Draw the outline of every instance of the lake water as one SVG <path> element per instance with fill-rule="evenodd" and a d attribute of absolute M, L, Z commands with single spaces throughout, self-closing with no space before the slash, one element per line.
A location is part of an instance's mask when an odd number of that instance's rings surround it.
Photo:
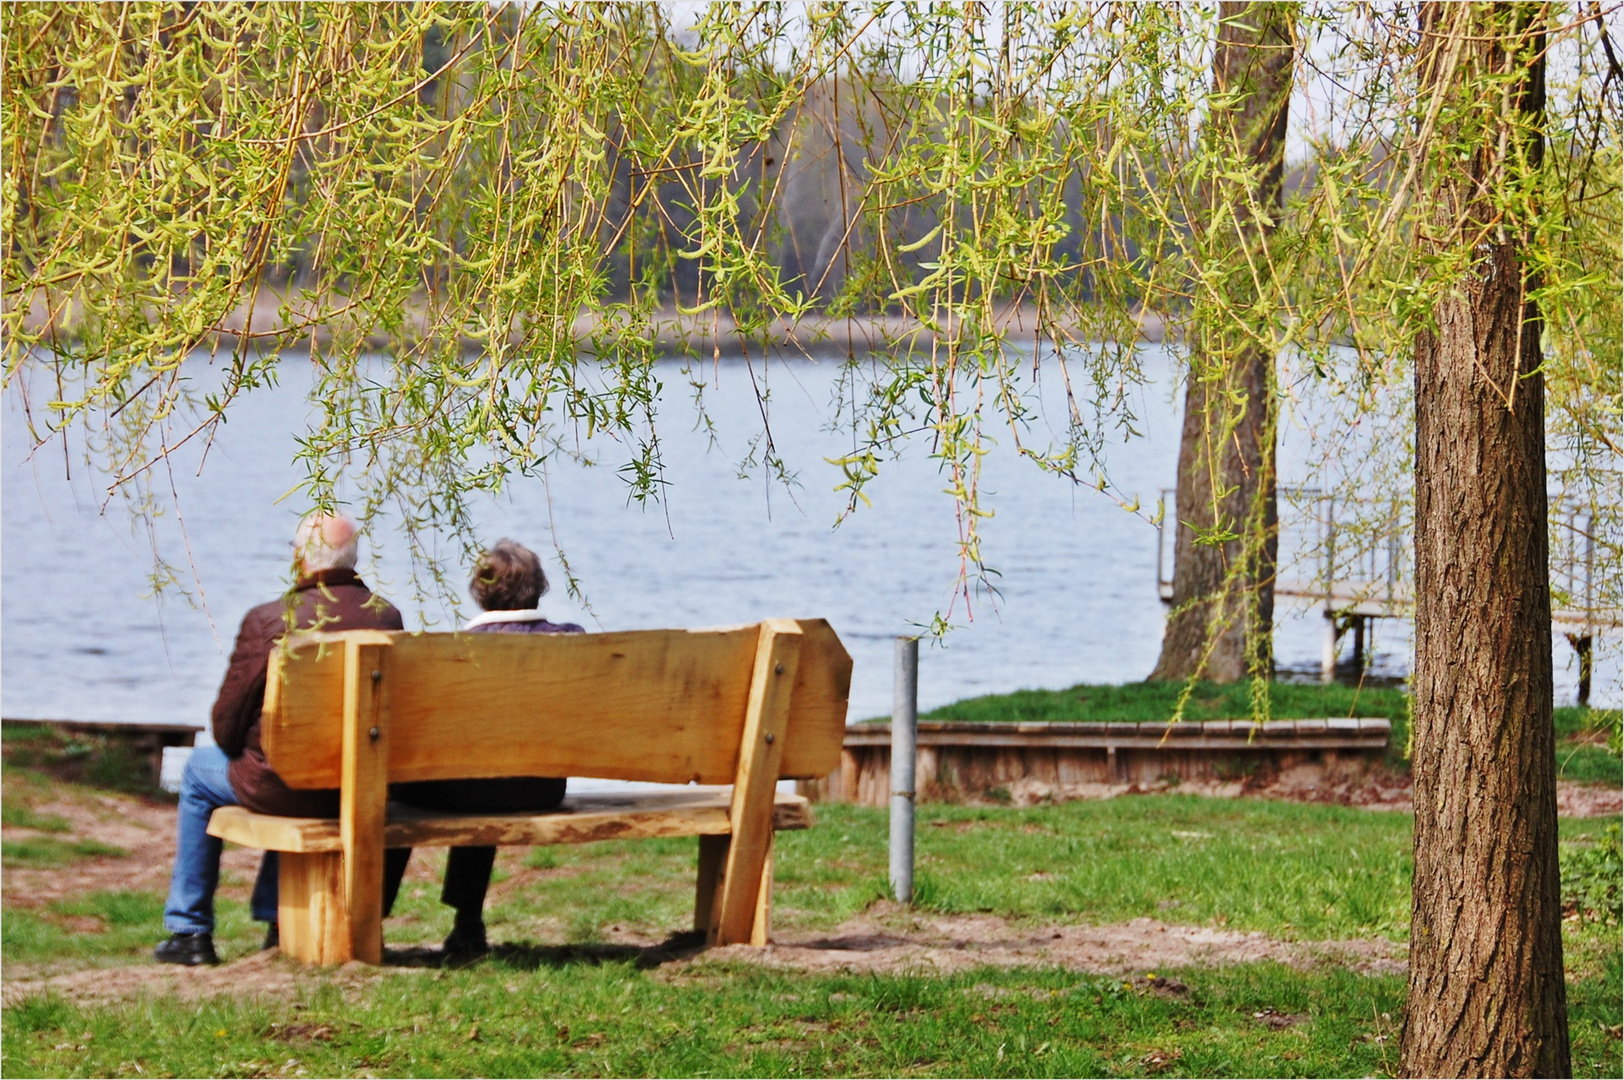
<path fill-rule="evenodd" d="M 478 510 L 483 535 L 514 537 L 542 553 L 556 587 L 542 605 L 549 617 L 605 630 L 728 625 L 774 616 L 827 616 L 855 659 L 851 719 L 890 712 L 893 640 L 949 608 L 957 567 L 954 505 L 924 442 L 915 441 L 867 490 L 873 503 L 837 528 L 839 472 L 824 460 L 849 450 L 850 440 L 825 426 L 840 365 L 801 359 L 754 369 L 772 388 L 771 422 L 777 447 L 800 480 L 791 491 L 736 470 L 760 424 L 758 407 L 742 360 L 703 366 L 719 447 L 693 428 L 687 380 L 676 363 L 662 364 L 666 496 L 656 507 L 629 503 L 615 447 L 593 444 L 606 463 L 589 469 L 562 460 L 551 465 L 548 482 L 520 481 Z M 302 478 L 292 463 L 294 434 L 307 424 L 308 368 L 292 360 L 278 388 L 251 395 L 232 412 L 198 476 L 196 454 L 179 454 L 173 479 L 177 501 L 151 529 L 135 528 L 118 501 L 103 514 L 100 481 L 77 461 L 66 478 L 60 443 L 31 457 L 19 386 L 6 393 L 3 440 L 3 585 L 0 705 L 6 717 L 205 723 L 242 612 L 282 591 L 297 506 L 277 501 Z M 1000 598 L 977 597 L 968 620 L 961 599 L 951 612 L 960 629 L 921 650 L 921 708 L 983 693 L 1142 679 L 1156 662 L 1164 614 L 1155 589 L 1157 530 L 1104 495 L 1041 472 L 1015 455 L 1006 434 L 985 461 L 982 488 L 997 515 L 985 524 L 984 554 L 999 572 Z M 1139 395 L 1142 437 L 1107 451 L 1116 488 L 1150 508 L 1174 477 L 1180 416 L 1168 358 L 1152 346 L 1145 359 L 1156 382 Z M 362 554 L 366 580 L 402 608 L 409 628 L 448 628 L 458 613 L 415 593 L 406 543 L 382 529 Z M 1317 610 L 1281 603 L 1275 648 L 1283 668 L 1317 672 L 1323 622 Z M 150 592 L 154 539 L 169 560 L 195 568 L 202 604 Z M 1408 627 L 1388 620 L 1375 625 L 1376 673 L 1401 676 L 1409 664 Z M 590 611 L 565 595 L 548 522 L 587 593 Z M 1617 663 L 1609 653 L 1597 672 L 1595 698 L 1617 702 Z M 1557 638 L 1558 701 L 1572 700 L 1574 677 L 1568 647 Z M 1042 401 L 1059 430 L 1064 420 L 1056 373 L 1045 371 Z M 1049 441 L 1041 420 L 1031 435 L 1039 445 Z M 1293 480 L 1289 445 L 1281 473 Z"/>

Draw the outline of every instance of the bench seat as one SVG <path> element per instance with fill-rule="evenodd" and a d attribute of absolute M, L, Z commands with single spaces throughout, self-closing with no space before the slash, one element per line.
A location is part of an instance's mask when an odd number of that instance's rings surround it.
<path fill-rule="evenodd" d="M 544 813 L 447 813 L 390 803 L 384 833 L 385 847 L 413 847 L 503 845 L 541 846 L 662 837 L 729 835 L 730 786 L 693 786 L 678 791 L 592 794 L 567 797 L 558 809 Z M 246 847 L 292 853 L 337 852 L 343 848 L 339 819 L 282 817 L 255 813 L 239 806 L 215 809 L 207 829 L 211 835 Z M 813 825 L 812 809 L 806 797 L 782 791 L 775 793 L 772 824 L 776 831 L 803 830 Z"/>

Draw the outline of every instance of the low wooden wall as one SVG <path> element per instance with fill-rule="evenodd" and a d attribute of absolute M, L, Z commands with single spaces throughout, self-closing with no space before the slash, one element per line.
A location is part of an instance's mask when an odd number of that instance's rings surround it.
<path fill-rule="evenodd" d="M 928 802 L 1028 802 L 1104 796 L 1129 789 L 1164 786 L 1169 780 L 1233 782 L 1307 763 L 1349 757 L 1380 758 L 1390 739 L 1390 722 L 1385 719 L 1316 719 L 1288 721 L 1218 721 L 1179 723 L 1018 723 L 919 722 L 916 800 Z M 857 724 L 847 729 L 840 767 L 825 780 L 801 782 L 799 790 L 815 801 L 887 806 L 890 793 L 890 724 Z"/>

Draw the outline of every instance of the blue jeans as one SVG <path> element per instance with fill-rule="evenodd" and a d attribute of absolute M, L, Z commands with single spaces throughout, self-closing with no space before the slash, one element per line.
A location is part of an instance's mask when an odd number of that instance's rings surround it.
<path fill-rule="evenodd" d="M 214 896 L 217 886 L 223 841 L 207 834 L 207 826 L 214 808 L 239 804 L 228 777 L 229 758 L 214 744 L 196 746 L 184 767 L 180 789 L 175 860 L 169 894 L 164 911 L 164 929 L 170 933 L 212 933 L 214 928 Z M 265 852 L 251 897 L 251 917 L 264 923 L 277 921 L 278 890 L 278 860 L 275 852 Z"/>

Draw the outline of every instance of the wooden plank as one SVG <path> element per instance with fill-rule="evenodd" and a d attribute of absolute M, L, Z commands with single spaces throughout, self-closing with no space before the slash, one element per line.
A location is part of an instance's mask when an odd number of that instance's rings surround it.
<path fill-rule="evenodd" d="M 343 906 L 347 915 L 352 958 L 373 964 L 382 963 L 382 899 L 388 783 L 389 723 L 387 704 L 392 644 L 366 643 L 345 641 L 345 681 L 339 828 L 343 852 Z"/>
<path fill-rule="evenodd" d="M 698 863 L 695 899 L 694 926 L 696 930 L 708 932 L 712 922 L 712 917 L 717 908 L 717 900 L 725 869 L 730 836 L 724 835 L 700 835 L 698 843 Z"/>
<path fill-rule="evenodd" d="M 729 830 L 728 803 L 725 797 L 712 797 L 702 802 L 676 805 L 667 809 L 637 813 L 611 812 L 594 814 L 500 815 L 452 815 L 400 807 L 386 830 L 387 846 L 548 845 L 586 843 L 606 840 L 726 834 Z"/>
<path fill-rule="evenodd" d="M 392 804 L 384 835 L 384 847 L 422 847 L 495 844 L 537 846 L 670 836 L 727 836 L 731 798 L 727 788 L 691 788 L 678 791 L 616 795 L 571 796 L 558 811 L 541 814 L 446 814 Z M 249 848 L 287 852 L 333 852 L 342 850 L 338 819 L 281 817 L 254 813 L 242 807 L 221 807 L 210 817 L 209 834 Z M 804 797 L 786 792 L 775 793 L 773 825 L 779 831 L 810 828 L 813 820 L 810 804 Z"/>
<path fill-rule="evenodd" d="M 329 965 L 347 963 L 353 956 L 343 902 L 343 859 L 339 852 L 305 853 L 287 852 L 279 857 L 279 902 L 278 913 L 281 955 L 303 963 Z"/>
<path fill-rule="evenodd" d="M 560 636 L 379 633 L 375 631 L 303 636 L 272 656 L 265 707 L 264 746 L 272 767 L 294 788 L 337 787 L 343 658 L 334 643 L 354 635 L 393 641 L 390 777 L 394 781 L 516 775 L 569 775 L 680 783 L 727 783 L 733 780 L 759 630 L 758 626 L 709 631 L 654 631 Z M 787 777 L 824 775 L 838 764 L 852 661 L 825 620 L 803 620 L 807 658 L 797 672 L 781 766 Z"/>
<path fill-rule="evenodd" d="M 803 634 L 797 624 L 788 620 L 767 620 L 762 623 L 738 758 L 730 815 L 732 835 L 720 898 L 712 918 L 715 943 L 723 945 L 750 942 L 763 869 L 772 842 L 772 805 L 781 762 L 789 712 Z"/>
<path fill-rule="evenodd" d="M 217 808 L 210 817 L 208 834 L 249 848 L 293 853 L 341 851 L 337 819 L 284 817 L 256 813 L 238 805 Z"/>
<path fill-rule="evenodd" d="M 846 721 L 853 662 L 830 625 L 823 619 L 796 620 L 803 634 L 780 771 L 781 779 L 817 778 L 825 776 L 839 766 Z"/>

